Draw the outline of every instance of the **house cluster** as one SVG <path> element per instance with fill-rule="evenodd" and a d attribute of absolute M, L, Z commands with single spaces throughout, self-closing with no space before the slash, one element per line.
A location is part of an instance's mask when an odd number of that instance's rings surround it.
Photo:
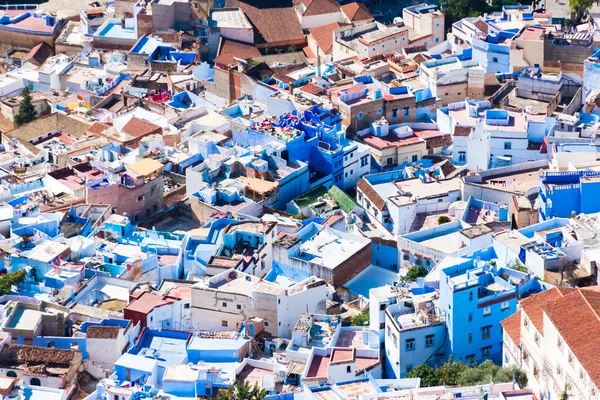
<path fill-rule="evenodd" d="M 600 193 L 600 27 L 593 17 L 578 25 L 556 13 L 526 5 L 505 5 L 489 13 L 452 22 L 438 5 L 422 3 L 385 11 L 375 2 L 324 0 L 121 0 L 68 3 L 52 1 L 38 5 L 0 5 L 0 398 L 23 400 L 186 400 L 224 396 L 243 400 L 247 389 L 268 400 L 403 399 L 600 400 L 600 375 L 595 356 L 600 334 L 600 204 L 595 199 Z M 504 372 L 478 381 L 434 382 L 418 373 L 436 370 L 452 361 L 469 368 L 490 361 Z"/>

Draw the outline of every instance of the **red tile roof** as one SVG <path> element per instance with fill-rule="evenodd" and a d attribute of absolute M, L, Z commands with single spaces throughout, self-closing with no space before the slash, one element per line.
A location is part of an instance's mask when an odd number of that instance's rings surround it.
<path fill-rule="evenodd" d="M 260 51 L 254 46 L 244 43 L 226 39 L 223 40 L 219 54 L 214 60 L 215 63 L 221 64 L 227 66 L 232 66 L 236 64 L 235 58 L 246 60 L 261 56 Z"/>
<path fill-rule="evenodd" d="M 521 318 L 521 310 L 517 310 L 519 311 L 500 322 L 504 330 L 515 344 L 520 347 Z"/>
<path fill-rule="evenodd" d="M 109 126 L 101 123 L 100 122 L 96 122 L 88 128 L 87 131 L 94 134 L 100 134 L 104 132 L 105 130 L 109 129 Z"/>
<path fill-rule="evenodd" d="M 596 338 L 600 337 L 600 293 L 597 288 L 586 288 L 582 289 L 574 289 L 568 294 L 547 303 L 543 306 L 543 310 L 575 356 L 596 387 L 600 387 L 600 364 L 597 359 L 597 342 Z"/>
<path fill-rule="evenodd" d="M 309 83 L 300 87 L 300 90 L 307 93 L 315 95 L 319 95 L 323 93 L 324 93 L 324 89 L 322 87 L 309 82 Z"/>
<path fill-rule="evenodd" d="M 356 3 L 351 3 L 341 6 L 342 11 L 351 22 L 360 21 L 374 20 L 373 16 L 368 9 L 363 3 L 359 3 L 355 2 Z"/>
<path fill-rule="evenodd" d="M 123 127 L 121 131 L 136 138 L 144 137 L 154 133 L 161 133 L 162 129 L 161 127 L 155 124 L 141 119 L 136 117 L 132 117 Z"/>
<path fill-rule="evenodd" d="M 386 202 L 372 186 L 362 177 L 357 184 L 357 188 L 361 190 L 365 196 L 369 199 L 378 210 L 383 211 L 386 207 Z"/>
<path fill-rule="evenodd" d="M 349 25 L 335 22 L 329 24 L 309 29 L 309 33 L 313 38 L 322 52 L 325 54 L 330 54 L 333 49 L 333 39 L 334 31 L 338 28 Z"/>
<path fill-rule="evenodd" d="M 256 32 L 255 43 L 268 43 L 303 41 L 305 38 L 302 28 L 291 0 L 226 0 L 226 7 L 240 8 L 252 24 Z"/>
<path fill-rule="evenodd" d="M 155 308 L 166 305 L 171 303 L 175 300 L 169 299 L 165 299 L 161 296 L 156 294 L 146 292 L 142 294 L 139 298 L 130 302 L 123 310 L 125 314 L 127 311 L 136 312 L 144 314 L 148 314 Z"/>
<path fill-rule="evenodd" d="M 314 16 L 319 15 L 336 13 L 340 11 L 339 3 L 335 0 L 305 0 L 301 1 L 306 8 L 302 16 Z"/>
<path fill-rule="evenodd" d="M 543 332 L 543 306 L 547 303 L 562 297 L 570 291 L 575 289 L 557 288 L 553 288 L 529 297 L 521 301 L 521 307 L 523 311 L 533 324 L 538 331 L 539 332 Z"/>

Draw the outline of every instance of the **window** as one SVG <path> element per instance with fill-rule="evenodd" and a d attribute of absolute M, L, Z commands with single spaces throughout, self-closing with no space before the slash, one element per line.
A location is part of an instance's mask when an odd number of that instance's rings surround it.
<path fill-rule="evenodd" d="M 241 310 L 242 308 L 243 307 L 239 304 L 237 305 L 236 306 L 237 310 Z"/>
<path fill-rule="evenodd" d="M 137 202 L 140 202 L 144 200 L 144 195 L 138 195 L 137 198 Z"/>
<path fill-rule="evenodd" d="M 414 162 L 418 161 L 418 155 L 412 155 L 412 162 Z"/>
<path fill-rule="evenodd" d="M 466 152 L 459 152 L 459 162 L 466 162 Z"/>
<path fill-rule="evenodd" d="M 16 372 L 15 372 L 11 370 L 7 372 L 6 375 L 8 377 L 16 378 L 17 376 Z"/>
<path fill-rule="evenodd" d="M 377 114 L 380 115 L 383 113 L 383 109 L 382 108 L 378 108 L 377 110 Z"/>
<path fill-rule="evenodd" d="M 339 176 L 338 174 L 335 178 L 335 182 L 337 182 L 341 181 L 342 177 L 341 173 Z"/>
<path fill-rule="evenodd" d="M 362 158 L 361 159 L 361 167 L 363 167 L 367 165 L 368 165 L 368 157 L 364 157 Z"/>
<path fill-rule="evenodd" d="M 373 52 L 377 51 L 376 50 L 375 46 L 374 48 L 373 46 Z"/>
<path fill-rule="evenodd" d="M 189 309 L 190 308 L 190 304 L 188 303 L 184 303 L 184 309 Z"/>
<path fill-rule="evenodd" d="M 222 320 L 221 325 L 222 323 L 222 327 L 228 327 L 228 321 L 224 320 Z"/>
<path fill-rule="evenodd" d="M 415 339 L 413 338 L 406 340 L 406 344 L 405 347 L 406 351 L 411 351 L 415 350 Z"/>
<path fill-rule="evenodd" d="M 506 300 L 505 302 L 502 302 L 501 307 L 501 311 L 504 311 L 508 310 L 509 306 L 509 304 Z"/>
<path fill-rule="evenodd" d="M 491 326 L 486 326 L 482 328 L 481 329 L 482 335 L 482 339 L 485 340 L 485 339 L 489 339 L 491 335 Z"/>
<path fill-rule="evenodd" d="M 403 109 L 403 113 L 404 117 L 406 117 L 410 116 L 410 108 L 408 107 L 404 107 Z"/>
<path fill-rule="evenodd" d="M 467 365 L 470 365 L 475 364 L 475 356 L 474 354 L 470 354 L 465 357 Z"/>
<path fill-rule="evenodd" d="M 493 62 L 496 63 L 498 62 L 498 58 L 497 57 L 493 57 Z"/>
<path fill-rule="evenodd" d="M 482 358 L 488 358 L 490 355 L 491 346 L 481 348 Z"/>
<path fill-rule="evenodd" d="M 425 339 L 425 346 L 426 348 L 433 347 L 434 343 L 434 335 L 427 335 Z"/>
<path fill-rule="evenodd" d="M 557 346 L 560 350 L 562 346 L 562 341 L 560 337 L 558 337 L 557 340 Z"/>
<path fill-rule="evenodd" d="M 344 158 L 345 162 L 346 161 L 348 160 L 348 156 L 347 154 Z"/>
<path fill-rule="evenodd" d="M 384 303 L 382 304 L 380 304 L 380 311 L 384 311 L 386 308 L 386 304 Z"/>
<path fill-rule="evenodd" d="M 471 344 L 472 342 L 472 335 L 470 332 L 468 335 L 468 343 Z"/>
<path fill-rule="evenodd" d="M 342 110 L 342 117 L 345 118 L 346 116 L 347 115 L 345 110 Z"/>
<path fill-rule="evenodd" d="M 269 324 L 266 320 L 264 323 L 265 328 L 266 327 L 270 326 L 269 325 Z"/>
<path fill-rule="evenodd" d="M 440 27 L 440 23 L 438 23 L 440 22 L 436 23 L 436 28 L 439 28 Z"/>
<path fill-rule="evenodd" d="M 392 165 L 393 163 L 393 159 L 392 157 L 388 157 L 387 160 L 387 165 Z"/>
<path fill-rule="evenodd" d="M 381 323 L 380 324 L 380 329 L 384 329 L 385 327 L 385 323 L 383 322 Z"/>
<path fill-rule="evenodd" d="M 512 143 L 510 142 L 504 142 L 504 149 L 511 149 L 512 147 Z"/>
<path fill-rule="evenodd" d="M 468 322 L 472 322 L 473 320 L 473 318 L 472 313 L 469 313 L 468 316 Z"/>
<path fill-rule="evenodd" d="M 537 333 L 535 333 L 534 338 L 535 343 L 538 344 L 539 344 L 539 337 Z"/>
<path fill-rule="evenodd" d="M 568 360 L 569 364 L 571 364 L 572 366 L 573 362 L 573 355 L 570 351 L 568 354 Z"/>
<path fill-rule="evenodd" d="M 413 369 L 413 365 L 412 364 L 408 364 L 410 365 L 407 365 L 406 369 L 406 373 L 410 373 Z"/>
<path fill-rule="evenodd" d="M 348 175 L 348 172 L 345 172 L 345 176 L 347 179 Z"/>
<path fill-rule="evenodd" d="M 435 38 L 435 42 L 438 43 L 439 42 L 439 38 Z"/>
<path fill-rule="evenodd" d="M 473 299 L 473 292 L 469 292 L 469 301 L 472 301 Z"/>
<path fill-rule="evenodd" d="M 223 308 L 227 308 L 227 303 L 226 302 L 222 302 L 222 306 Z"/>
<path fill-rule="evenodd" d="M 281 299 L 278 299 L 278 304 L 282 303 L 281 302 Z"/>
<path fill-rule="evenodd" d="M 349 364 L 346 369 L 347 374 L 348 373 L 351 373 L 352 371 L 351 367 Z"/>
<path fill-rule="evenodd" d="M 350 170 L 350 175 L 353 175 L 353 169 Z"/>
<path fill-rule="evenodd" d="M 358 120 L 362 120 L 364 118 L 364 114 L 363 112 L 359 112 L 357 116 Z"/>
<path fill-rule="evenodd" d="M 41 382 L 39 378 L 35 377 L 30 379 L 30 385 L 35 386 L 41 386 Z"/>
<path fill-rule="evenodd" d="M 397 118 L 398 116 L 398 109 L 392 109 L 392 118 Z"/>
<path fill-rule="evenodd" d="M 491 316 L 492 313 L 491 308 L 492 307 L 487 306 L 489 307 L 485 307 L 483 311 L 483 316 L 486 317 Z"/>

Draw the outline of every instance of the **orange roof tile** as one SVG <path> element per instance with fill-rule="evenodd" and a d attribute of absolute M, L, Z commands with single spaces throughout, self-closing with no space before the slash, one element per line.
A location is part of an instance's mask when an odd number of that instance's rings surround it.
<path fill-rule="evenodd" d="M 521 316 L 521 310 L 518 310 L 517 312 L 503 320 L 501 324 L 504 330 L 515 344 L 520 347 Z"/>

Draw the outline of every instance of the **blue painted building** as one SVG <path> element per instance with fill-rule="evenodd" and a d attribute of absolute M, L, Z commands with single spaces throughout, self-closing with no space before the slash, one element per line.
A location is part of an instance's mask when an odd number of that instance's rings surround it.
<path fill-rule="evenodd" d="M 568 217 L 574 214 L 587 213 L 594 213 L 600 211 L 600 204 L 597 200 L 600 195 L 600 171 L 582 171 L 546 172 L 539 175 L 539 194 L 540 206 L 538 209 L 540 220 L 546 220 L 555 217 Z"/>
<path fill-rule="evenodd" d="M 299 162 L 308 163 L 310 188 L 323 184 L 328 187 L 335 185 L 344 190 L 355 186 L 362 169 L 368 172 L 368 165 L 358 165 L 362 152 L 368 153 L 368 148 L 361 148 L 357 142 L 346 139 L 344 133 L 340 131 L 341 121 L 339 114 L 334 113 L 316 106 L 304 111 L 293 110 L 273 119 L 261 121 L 253 121 L 248 131 L 234 131 L 233 138 L 234 142 L 243 146 L 252 146 L 259 145 L 280 148 L 278 155 L 290 162 L 295 163 Z"/>
<path fill-rule="evenodd" d="M 446 314 L 447 343 L 447 355 L 463 362 L 480 362 L 489 359 L 499 364 L 502 358 L 502 330 L 500 322 L 516 312 L 518 299 L 521 294 L 545 290 L 545 285 L 540 283 L 535 277 L 518 271 L 498 266 L 494 260 L 488 262 L 480 257 L 461 258 L 459 262 L 452 262 L 438 266 L 440 275 L 440 310 Z"/>

